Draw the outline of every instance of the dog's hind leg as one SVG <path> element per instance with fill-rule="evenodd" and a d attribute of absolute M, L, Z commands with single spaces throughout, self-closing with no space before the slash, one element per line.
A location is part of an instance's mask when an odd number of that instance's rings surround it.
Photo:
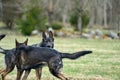
<path fill-rule="evenodd" d="M 50 72 L 56 77 L 60 78 L 62 80 L 68 80 L 68 78 L 67 78 L 60 72 L 50 69 Z"/>
<path fill-rule="evenodd" d="M 61 58 L 57 57 L 53 57 L 53 58 L 50 59 L 52 60 L 49 60 L 48 66 L 51 73 L 56 77 L 62 80 L 68 80 L 62 73 L 61 75 L 61 71 L 63 66 Z"/>
<path fill-rule="evenodd" d="M 6 75 L 9 73 L 9 70 L 4 70 L 1 76 L 2 76 L 2 80 L 5 80 Z"/>
<path fill-rule="evenodd" d="M 59 73 L 56 75 L 62 80 L 68 80 L 68 78 L 66 78 L 63 74 Z"/>
<path fill-rule="evenodd" d="M 3 72 L 1 76 L 2 76 L 2 80 L 5 80 L 6 75 L 11 72 L 14 68 L 13 66 L 12 68 L 8 68 L 5 70 Z"/>
<path fill-rule="evenodd" d="M 42 67 L 34 69 L 36 70 L 36 74 L 37 80 L 41 80 L 42 71 Z"/>
<path fill-rule="evenodd" d="M 27 80 L 27 78 L 31 70 L 29 69 L 30 70 L 25 70 L 25 74 L 22 79 L 23 80 Z"/>
<path fill-rule="evenodd" d="M 61 65 L 56 65 L 51 67 L 50 65 L 49 68 L 50 72 L 56 77 L 62 80 L 68 80 L 61 72 L 62 67 L 59 66 Z M 53 63 L 53 65 L 54 65 L 54 64 Z"/>

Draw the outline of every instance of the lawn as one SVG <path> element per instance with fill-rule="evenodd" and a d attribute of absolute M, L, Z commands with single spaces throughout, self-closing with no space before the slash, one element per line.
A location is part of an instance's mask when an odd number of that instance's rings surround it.
<path fill-rule="evenodd" d="M 87 55 L 75 60 L 63 59 L 64 69 L 63 67 L 63 72 L 65 75 L 65 76 L 70 78 L 70 80 L 119 80 L 120 78 L 120 40 L 112 40 L 108 39 L 104 40 L 100 40 L 96 39 L 97 40 L 92 39 L 88 39 L 72 38 L 55 38 L 55 49 L 61 52 L 69 52 L 71 53 L 84 50 L 91 50 L 94 52 L 91 54 Z M 26 38 L 27 37 L 19 36 L 11 36 L 7 35 L 0 43 L 1 47 L 6 49 L 10 49 L 15 47 L 15 37 L 18 41 L 23 42 Z M 51 75 L 47 67 L 44 67 L 43 69 L 42 80 L 58 80 L 58 79 Z M 29 45 L 36 43 L 38 43 L 41 41 L 41 37 L 35 36 L 31 36 L 33 37 L 28 37 L 29 39 Z M 6 79 L 9 80 L 15 80 L 16 76 L 16 69 L 14 69 L 11 73 L 7 75 Z M 33 69 L 28 78 L 28 80 L 34 80 L 36 79 L 35 70 L 34 71 Z M 2 68 L 4 63 L 4 55 L 2 54 L 0 54 L 0 68 Z"/>

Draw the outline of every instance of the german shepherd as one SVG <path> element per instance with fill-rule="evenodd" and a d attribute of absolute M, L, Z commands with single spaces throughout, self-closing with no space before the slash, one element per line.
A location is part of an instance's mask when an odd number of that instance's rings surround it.
<path fill-rule="evenodd" d="M 44 31 L 42 34 L 42 42 L 41 43 L 32 45 L 34 47 L 43 47 L 54 48 L 54 39 L 52 31 L 48 31 L 48 37 Z M 37 80 L 40 80 L 41 78 L 42 72 L 42 68 L 44 65 L 39 66 L 41 67 L 34 69 L 36 70 L 36 74 Z M 25 74 L 24 76 L 26 77 Z"/>
<path fill-rule="evenodd" d="M 0 75 L 2 72 L 2 79 L 5 80 L 5 76 L 13 70 L 15 66 L 15 50 L 17 49 L 14 48 L 9 50 L 5 50 L 2 48 L 0 48 L 0 53 L 6 54 L 5 55 L 5 60 L 6 68 L 5 69 L 1 69 L 0 71 Z M 46 47 L 53 48 L 54 46 L 54 42 L 53 33 L 50 31 L 48 32 L 49 36 L 48 38 L 44 31 L 42 34 L 42 42 L 41 43 L 32 45 L 32 46 L 36 47 L 34 46 L 39 47 Z M 42 65 L 40 68 L 36 68 L 36 75 L 38 80 L 40 80 L 41 76 L 42 73 L 38 73 L 42 71 Z M 20 70 L 18 70 L 17 73 L 17 80 L 20 80 L 21 76 L 23 72 Z M 27 45 L 26 42 L 27 44 L 27 40 L 23 43 L 20 44 L 22 45 L 24 44 Z M 0 36 L 0 37 L 4 37 L 2 36 L 4 35 Z"/>
<path fill-rule="evenodd" d="M 4 76 L 8 75 L 6 74 L 13 70 L 15 65 L 14 66 L 15 58 L 15 54 L 14 56 L 15 52 L 16 49 L 6 50 L 4 50 L 4 49 L 0 47 L 0 53 L 6 54 L 5 55 L 5 62 L 6 64 L 5 69 L 1 69 L 0 72 L 0 73 L 4 72 L 2 76 L 2 79 L 4 80 Z M 7 35 L 4 34 L 0 35 L 0 40 L 4 38 L 4 37 Z"/>
<path fill-rule="evenodd" d="M 45 33 L 44 31 L 42 34 L 42 42 L 41 43 L 32 45 L 32 46 L 37 47 L 45 47 L 54 48 L 54 39 L 52 31 L 48 31 L 48 37 Z"/>
<path fill-rule="evenodd" d="M 54 39 L 52 31 L 49 31 L 48 33 L 48 37 L 44 31 L 42 34 L 42 42 L 38 44 L 33 44 L 32 47 L 43 47 L 54 48 Z M 45 64 L 41 64 L 39 67 L 33 68 L 36 70 L 36 74 L 37 80 L 40 80 L 41 78 L 42 72 L 42 68 L 44 65 Z M 23 77 L 24 80 L 28 78 L 27 77 L 29 74 L 31 70 L 30 68 L 29 70 L 25 71 L 25 75 Z M 18 77 L 19 77 L 17 80 L 21 78 L 19 76 L 21 76 L 23 72 L 23 70 L 20 70 L 18 71 L 19 73 Z M 23 44 L 24 44 L 24 43 L 23 42 Z"/>
<path fill-rule="evenodd" d="M 30 71 L 30 69 L 32 69 L 40 67 L 40 66 L 45 64 L 45 65 L 47 64 L 50 71 L 54 76 L 62 80 L 69 80 L 62 74 L 61 73 L 61 69 L 63 68 L 63 64 L 62 59 L 65 58 L 72 59 L 76 59 L 87 54 L 92 53 L 92 51 L 81 51 L 73 53 L 74 54 L 66 53 L 59 52 L 56 50 L 51 48 L 41 47 L 25 46 L 27 45 L 22 46 L 24 45 L 20 46 L 22 45 L 16 40 L 16 58 L 17 64 L 16 64 L 18 69 L 23 70 L 27 71 L 26 72 L 25 74 L 27 75 L 24 77 L 23 76 L 23 80 L 26 80 L 28 75 Z"/>
<path fill-rule="evenodd" d="M 2 80 L 5 80 L 6 75 L 11 72 L 14 68 L 17 62 L 16 61 L 16 48 L 11 49 L 9 50 L 5 50 L 2 48 L 0 48 L 0 53 L 6 54 L 5 55 L 5 68 L 0 70 L 0 75 L 2 72 Z M 23 45 L 26 45 L 27 47 L 27 43 L 28 39 L 23 43 L 25 44 L 21 43 L 19 44 Z M 21 78 L 18 76 L 20 72 L 19 71 L 18 69 L 17 74 L 17 78 Z M 19 80 L 21 79 L 16 79 Z"/>

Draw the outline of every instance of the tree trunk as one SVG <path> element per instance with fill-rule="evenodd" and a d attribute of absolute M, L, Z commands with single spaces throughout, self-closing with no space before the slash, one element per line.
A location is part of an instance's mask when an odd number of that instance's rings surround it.
<path fill-rule="evenodd" d="M 81 13 L 79 13 L 78 22 L 78 23 L 77 27 L 78 31 L 82 32 L 82 22 L 81 17 Z"/>
<path fill-rule="evenodd" d="M 96 24 L 98 25 L 102 25 L 102 11 L 101 4 L 102 6 L 101 1 L 103 0 L 97 0 L 97 1 L 96 5 L 97 3 L 96 10 L 96 16 L 97 14 L 96 19 Z"/>
<path fill-rule="evenodd" d="M 13 28 L 13 21 L 11 20 L 7 21 L 5 23 L 8 29 L 12 30 Z"/>
<path fill-rule="evenodd" d="M 0 18 L 2 18 L 2 0 L 0 0 Z"/>
<path fill-rule="evenodd" d="M 120 30 L 120 15 L 119 13 L 118 20 L 118 33 Z"/>
<path fill-rule="evenodd" d="M 53 21 L 53 0 L 47 0 L 49 1 L 48 4 L 48 22 L 50 26 L 51 26 L 51 25 Z"/>
<path fill-rule="evenodd" d="M 63 25 L 65 26 L 67 22 L 67 17 L 68 9 L 67 5 L 65 5 L 65 9 L 63 10 L 62 19 Z"/>
<path fill-rule="evenodd" d="M 62 19 L 62 20 L 64 27 L 67 21 L 67 15 L 64 13 L 63 12 Z"/>
<path fill-rule="evenodd" d="M 102 20 L 103 18 L 102 11 L 101 7 L 98 6 L 97 11 L 97 23 L 98 25 L 102 25 Z"/>
<path fill-rule="evenodd" d="M 108 28 L 107 23 L 107 0 L 104 0 L 104 27 L 107 28 Z"/>

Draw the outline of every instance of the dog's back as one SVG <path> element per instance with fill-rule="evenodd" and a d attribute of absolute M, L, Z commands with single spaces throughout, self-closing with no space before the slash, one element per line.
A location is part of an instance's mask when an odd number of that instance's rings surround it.
<path fill-rule="evenodd" d="M 23 66 L 25 66 L 21 68 L 23 69 L 28 69 L 32 67 L 30 66 L 36 66 L 38 64 L 39 65 L 40 64 L 44 64 L 42 63 L 48 64 L 51 59 L 55 57 L 59 57 L 60 59 L 60 54 L 55 50 L 51 48 L 37 47 L 28 46 L 26 47 L 22 48 L 24 47 L 17 49 L 18 51 L 17 50 L 18 54 L 17 53 L 18 57 L 17 55 L 18 59 L 20 57 L 23 63 L 24 63 Z"/>
<path fill-rule="evenodd" d="M 46 62 L 49 61 L 49 60 L 52 57 L 60 55 L 59 52 L 57 52 L 57 51 L 51 48 L 47 48 L 47 47 L 32 47 L 32 46 L 26 46 L 26 47 L 22 47 L 22 48 L 17 49 L 19 53 L 17 53 L 19 55 L 21 54 L 21 55 L 23 55 L 28 58 L 29 57 L 29 58 L 32 58 L 32 59 L 34 60 L 34 59 L 37 59 L 42 61 L 46 61 Z M 22 53 L 22 52 L 24 52 Z M 19 54 L 20 53 L 20 54 Z M 34 58 L 34 59 L 33 59 Z"/>

